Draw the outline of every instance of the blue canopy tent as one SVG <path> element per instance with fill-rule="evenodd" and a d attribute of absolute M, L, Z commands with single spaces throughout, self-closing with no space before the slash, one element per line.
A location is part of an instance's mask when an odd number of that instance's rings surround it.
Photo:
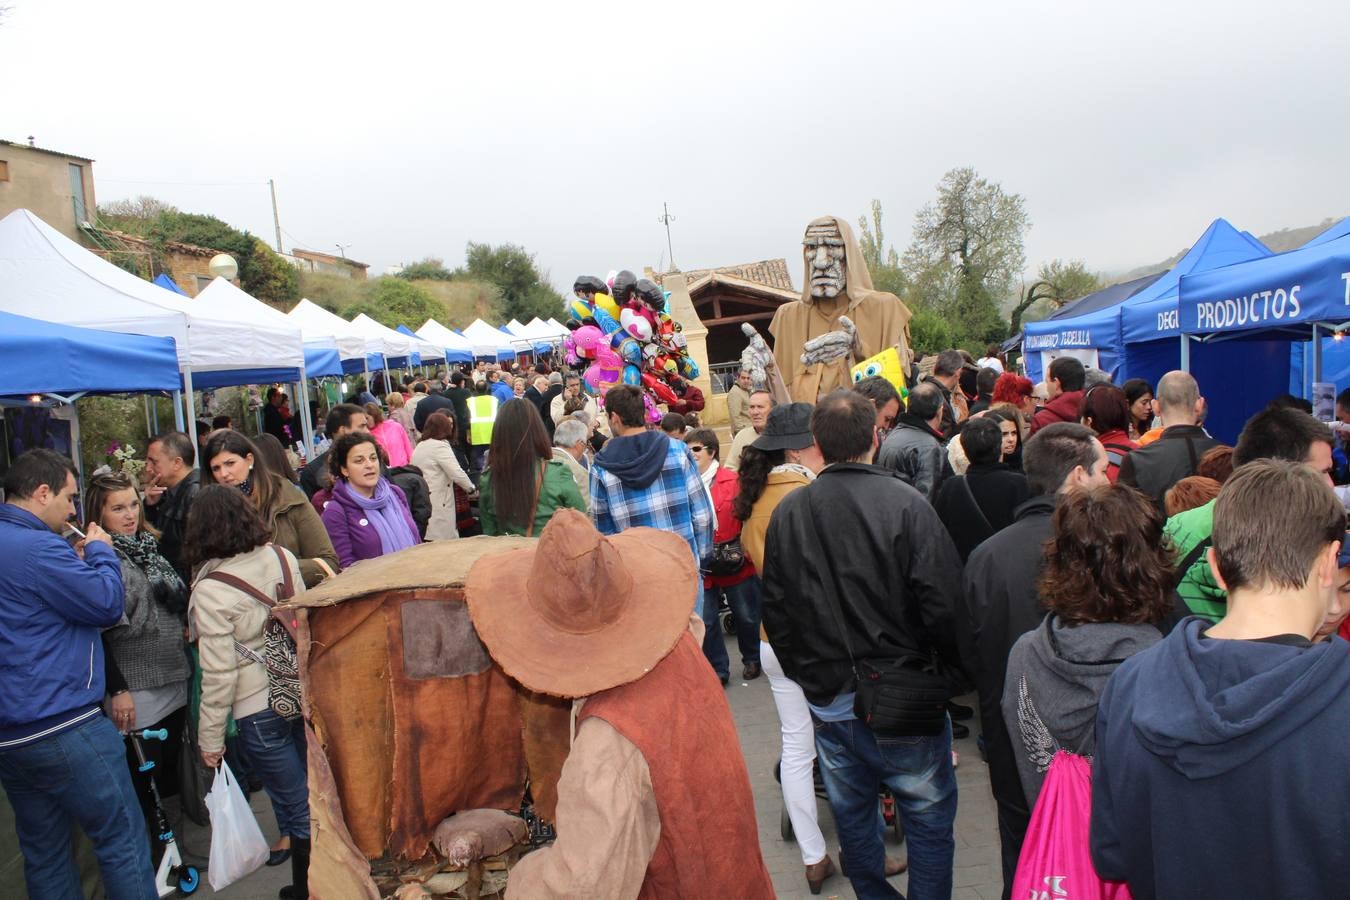
<path fill-rule="evenodd" d="M 1026 335 L 1034 324 L 1038 326 L 1037 350 L 1058 349 L 1058 339 L 1052 342 L 1044 336 L 1051 334 L 1052 325 L 1042 325 L 1066 319 L 1076 319 L 1114 307 L 1160 278 L 1164 273 L 1157 273 L 1127 282 L 1112 285 L 1070 302 L 1037 323 L 1028 323 L 1025 331 L 1004 344 L 1003 349 L 1008 350 L 1022 343 L 1029 377 L 1034 372 L 1033 380 L 1038 381 L 1043 378 L 1043 366 L 1040 354 L 1025 346 Z"/>
<path fill-rule="evenodd" d="M 176 346 L 172 338 L 108 332 L 51 323 L 23 316 L 0 312 L 0 388 L 6 395 L 116 393 L 176 391 L 180 385 Z"/>
<path fill-rule="evenodd" d="M 1335 240 L 1350 234 L 1350 216 L 1336 223 L 1306 243 L 1303 247 L 1314 247 Z"/>
<path fill-rule="evenodd" d="M 445 362 L 466 362 L 470 363 L 473 361 L 472 354 L 464 350 L 446 346 L 441 348 L 444 353 Z M 440 342 L 430 341 L 405 325 L 401 324 L 395 329 L 400 333 L 420 341 L 431 343 L 441 347 Z"/>
<path fill-rule="evenodd" d="M 161 287 L 183 296 L 188 296 L 166 273 L 162 273 L 153 279 L 153 283 Z"/>
<path fill-rule="evenodd" d="M 1180 287 L 1180 324 L 1193 360 L 1200 348 L 1233 343 L 1242 355 L 1234 370 L 1220 374 L 1226 379 L 1253 365 L 1248 349 L 1254 342 L 1311 341 L 1311 381 L 1325 381 L 1322 355 L 1324 335 L 1344 334 L 1350 327 L 1350 227 L 1335 237 L 1316 239 L 1299 249 L 1253 261 L 1183 277 Z M 1254 397 L 1247 405 L 1250 411 L 1272 395 L 1289 389 L 1290 354 L 1286 350 L 1281 361 L 1279 387 Z"/>

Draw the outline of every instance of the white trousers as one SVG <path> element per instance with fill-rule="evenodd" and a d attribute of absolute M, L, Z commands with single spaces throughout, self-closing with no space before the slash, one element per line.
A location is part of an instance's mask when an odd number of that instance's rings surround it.
<path fill-rule="evenodd" d="M 816 757 L 813 722 L 803 690 L 794 682 L 787 678 L 769 643 L 760 641 L 760 659 L 763 672 L 768 678 L 780 722 L 782 745 L 780 776 L 784 800 L 804 865 L 819 863 L 826 855 L 826 844 L 818 823 L 817 803 L 813 775 L 813 763 Z"/>

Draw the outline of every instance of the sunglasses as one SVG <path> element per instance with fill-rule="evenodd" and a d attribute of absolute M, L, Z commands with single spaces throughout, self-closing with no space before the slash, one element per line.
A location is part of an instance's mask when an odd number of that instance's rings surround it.
<path fill-rule="evenodd" d="M 698 444 L 690 444 L 689 448 L 691 452 L 701 452 L 706 449 L 704 445 Z"/>

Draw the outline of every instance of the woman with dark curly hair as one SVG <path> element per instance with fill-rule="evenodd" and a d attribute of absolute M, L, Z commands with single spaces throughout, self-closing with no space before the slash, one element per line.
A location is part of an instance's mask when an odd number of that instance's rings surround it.
<path fill-rule="evenodd" d="M 338 437 L 329 453 L 329 467 L 334 480 L 331 499 L 320 517 L 343 568 L 360 561 L 399 551 L 420 543 L 421 539 L 404 492 L 382 475 L 379 446 L 375 438 L 367 432 L 350 432 Z"/>
<path fill-rule="evenodd" d="M 1095 752 L 1094 733 L 1097 703 L 1108 679 L 1122 661 L 1162 640 L 1161 626 L 1169 620 L 1173 611 L 1174 560 L 1163 534 L 1164 520 L 1149 498 L 1122 484 L 1069 491 L 1056 508 L 1038 587 L 1049 614 L 1036 629 L 1020 637 L 1010 653 L 1002 705 L 1028 806 L 1033 809 L 1048 767 L 1057 749 L 1089 757 Z"/>
<path fill-rule="evenodd" d="M 1121 387 L 1125 394 L 1129 407 L 1129 437 L 1136 441 L 1151 429 L 1153 417 L 1152 403 L 1154 396 L 1152 387 L 1146 380 L 1139 378 L 1125 380 Z"/>

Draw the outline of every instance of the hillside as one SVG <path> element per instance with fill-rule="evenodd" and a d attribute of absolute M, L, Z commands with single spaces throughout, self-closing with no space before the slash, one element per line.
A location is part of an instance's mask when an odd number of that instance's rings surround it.
<path fill-rule="evenodd" d="M 1283 229 L 1267 234 L 1258 236 L 1259 240 L 1273 251 L 1278 253 L 1294 249 L 1302 245 L 1338 221 L 1341 217 L 1330 217 L 1315 225 Z M 1123 272 L 1109 274 L 1104 276 L 1109 283 L 1120 283 L 1167 270 L 1176 264 L 1190 248 L 1183 248 L 1170 258 L 1150 265 L 1146 265 Z"/>

